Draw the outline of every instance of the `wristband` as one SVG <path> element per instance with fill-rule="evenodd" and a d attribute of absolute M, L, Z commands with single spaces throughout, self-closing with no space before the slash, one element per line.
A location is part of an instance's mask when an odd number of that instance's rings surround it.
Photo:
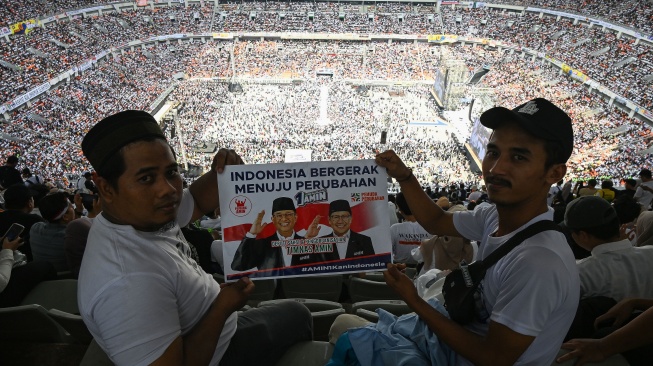
<path fill-rule="evenodd" d="M 399 179 L 395 178 L 397 182 L 401 183 L 410 180 L 413 176 L 413 172 L 411 168 L 408 168 L 409 172 L 409 175 L 406 177 L 402 179 Z"/>

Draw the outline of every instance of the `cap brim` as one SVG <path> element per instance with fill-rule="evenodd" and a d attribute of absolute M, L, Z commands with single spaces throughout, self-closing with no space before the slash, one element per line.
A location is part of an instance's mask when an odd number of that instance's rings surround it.
<path fill-rule="evenodd" d="M 537 127 L 537 124 L 526 118 L 521 114 L 513 111 L 504 107 L 494 107 L 484 112 L 480 117 L 481 124 L 493 130 L 499 127 L 506 122 L 516 122 L 524 129 L 531 134 L 546 139 L 557 140 L 556 136 L 552 136 L 545 130 Z"/>

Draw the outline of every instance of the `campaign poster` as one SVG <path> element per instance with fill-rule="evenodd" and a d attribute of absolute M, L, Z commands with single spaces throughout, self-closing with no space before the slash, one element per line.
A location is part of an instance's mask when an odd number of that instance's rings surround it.
<path fill-rule="evenodd" d="M 387 200 L 387 173 L 372 160 L 311 162 L 276 164 L 227 166 L 223 174 L 218 174 L 223 241 L 223 253 L 226 281 L 234 281 L 242 277 L 249 277 L 253 279 L 307 276 L 364 272 L 382 270 L 392 261 Z"/>

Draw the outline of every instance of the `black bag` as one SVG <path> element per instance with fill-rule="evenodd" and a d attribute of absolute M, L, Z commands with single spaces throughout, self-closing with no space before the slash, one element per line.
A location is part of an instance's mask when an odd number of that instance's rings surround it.
<path fill-rule="evenodd" d="M 445 302 L 445 306 L 451 319 L 460 324 L 467 324 L 474 320 L 476 313 L 475 308 L 476 304 L 475 295 L 481 282 L 483 279 L 488 268 L 495 264 L 495 263 L 523 241 L 540 232 L 548 230 L 555 230 L 561 232 L 560 227 L 552 221 L 546 220 L 542 220 L 531 225 L 516 234 L 505 243 L 491 253 L 483 260 L 478 260 L 468 265 L 463 260 L 459 267 L 446 276 L 442 291 Z"/>

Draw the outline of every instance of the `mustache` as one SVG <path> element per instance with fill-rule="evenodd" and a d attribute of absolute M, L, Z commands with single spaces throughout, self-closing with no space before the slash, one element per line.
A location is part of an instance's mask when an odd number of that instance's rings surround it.
<path fill-rule="evenodd" d="M 158 204 L 157 207 L 160 208 L 179 204 L 179 201 L 176 199 L 170 199 L 172 200 L 167 200 Z"/>
<path fill-rule="evenodd" d="M 485 180 L 486 184 L 498 185 L 499 186 L 511 187 L 512 185 L 509 181 L 496 177 L 489 176 L 491 177 L 486 177 Z"/>

